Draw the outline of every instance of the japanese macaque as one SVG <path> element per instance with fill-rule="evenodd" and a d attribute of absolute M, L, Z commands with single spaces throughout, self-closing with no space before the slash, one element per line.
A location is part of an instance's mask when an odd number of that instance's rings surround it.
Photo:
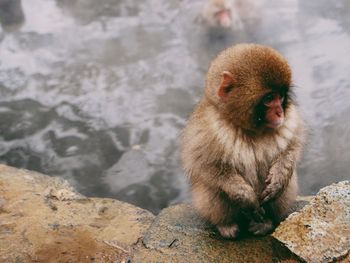
<path fill-rule="evenodd" d="M 197 105 L 184 130 L 182 140 L 182 159 L 185 170 L 190 180 L 194 206 L 200 215 L 216 226 L 221 235 L 226 238 L 236 238 L 241 229 L 256 235 L 268 234 L 286 216 L 297 195 L 297 182 L 296 165 L 300 157 L 304 141 L 304 123 L 290 95 L 292 87 L 291 70 L 285 58 L 272 48 L 255 44 L 239 44 L 222 51 L 212 62 L 207 74 L 205 94 Z"/>
<path fill-rule="evenodd" d="M 226 28 L 231 28 L 238 29 L 242 28 L 242 23 L 237 12 L 235 10 L 232 0 L 209 0 L 205 5 L 202 10 L 200 19 L 205 22 L 209 27 L 215 28 L 219 27 Z"/>

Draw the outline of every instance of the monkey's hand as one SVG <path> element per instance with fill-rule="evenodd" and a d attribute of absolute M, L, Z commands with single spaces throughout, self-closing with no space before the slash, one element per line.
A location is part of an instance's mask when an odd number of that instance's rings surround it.
<path fill-rule="evenodd" d="M 265 181 L 266 185 L 265 190 L 261 193 L 260 199 L 262 204 L 268 202 L 269 200 L 277 198 L 284 190 L 288 185 L 291 177 L 296 168 L 296 163 L 299 157 L 303 142 L 303 138 L 298 138 L 293 141 L 290 144 L 283 154 L 279 155 L 273 163 L 269 171 L 269 173 Z"/>
<path fill-rule="evenodd" d="M 246 208 L 242 210 L 242 214 L 250 221 L 254 221 L 255 222 L 260 223 L 264 222 L 265 210 L 261 207 L 256 207 L 254 208 Z"/>
<path fill-rule="evenodd" d="M 241 208 L 242 213 L 249 221 L 262 222 L 264 221 L 265 211 L 260 205 L 258 198 L 255 193 L 251 187 L 246 187 L 245 191 L 240 193 L 239 197 L 236 197 L 236 200 Z"/>
<path fill-rule="evenodd" d="M 256 221 L 257 222 L 262 222 L 265 214 L 264 209 L 260 205 L 258 198 L 253 188 L 245 182 L 241 175 L 233 175 L 225 180 L 219 181 L 221 188 L 230 198 L 234 202 L 239 206 L 242 213 L 247 219 Z"/>
<path fill-rule="evenodd" d="M 261 202 L 262 204 L 267 202 L 279 196 L 282 192 L 284 188 L 284 186 L 280 179 L 279 181 L 279 176 L 275 173 L 270 171 L 269 175 L 268 175 L 266 181 L 265 179 L 266 186 L 265 190 L 262 193 L 260 197 Z"/>
<path fill-rule="evenodd" d="M 262 222 L 264 221 L 265 211 L 260 205 L 257 197 L 255 193 L 254 193 L 252 189 L 250 194 L 249 191 L 252 188 L 248 188 L 245 192 L 246 193 L 241 193 L 238 197 L 236 194 L 236 198 L 233 198 L 237 203 L 240 206 L 242 214 L 250 221 Z"/>

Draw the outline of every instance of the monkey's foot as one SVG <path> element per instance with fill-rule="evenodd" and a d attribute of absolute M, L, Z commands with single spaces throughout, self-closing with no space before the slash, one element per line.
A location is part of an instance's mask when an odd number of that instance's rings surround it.
<path fill-rule="evenodd" d="M 263 222 L 259 222 L 251 221 L 249 225 L 248 231 L 254 235 L 259 236 L 265 235 L 273 231 L 274 227 L 274 226 L 271 220 L 267 220 Z"/>
<path fill-rule="evenodd" d="M 222 226 L 217 226 L 217 228 L 220 233 L 222 237 L 229 239 L 233 239 L 237 237 L 239 232 L 239 228 L 238 225 L 234 224 L 232 225 L 228 225 L 230 226 L 224 225 L 226 226 L 220 225 Z"/>

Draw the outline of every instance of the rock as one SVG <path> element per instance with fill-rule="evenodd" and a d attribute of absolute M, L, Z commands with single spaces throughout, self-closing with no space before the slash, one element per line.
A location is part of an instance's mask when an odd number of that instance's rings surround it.
<path fill-rule="evenodd" d="M 293 260 L 294 257 L 286 250 L 277 250 L 273 247 L 272 238 L 268 236 L 259 238 L 247 238 L 237 241 L 224 240 L 217 234 L 215 230 L 201 219 L 190 205 L 186 204 L 180 204 L 164 209 L 157 217 L 145 235 L 143 240 L 144 248 L 136 251 L 132 259 L 132 263 L 141 262 L 208 262 L 257 262 L 261 263 L 268 262 L 279 262 L 284 259 Z M 288 261 L 292 263 L 298 261 Z"/>
<path fill-rule="evenodd" d="M 350 249 L 350 181 L 346 181 L 328 186 L 320 190 L 316 197 L 311 200 L 311 202 L 298 212 L 292 214 L 283 222 L 280 225 L 272 235 L 276 240 L 302 259 L 307 262 L 313 262 L 318 263 L 339 261 L 337 262 L 350 262 L 350 257 L 349 253 Z"/>
<path fill-rule="evenodd" d="M 61 189 L 51 188 L 47 188 L 45 191 L 45 197 L 51 199 L 55 199 L 61 201 L 76 200 L 80 199 L 84 199 L 86 198 L 77 193 L 69 189 Z"/>
<path fill-rule="evenodd" d="M 96 198 L 87 198 L 77 193 L 67 182 L 63 180 L 24 170 L 20 170 L 0 164 L 0 238 L 1 242 L 0 251 L 0 262 L 124 262 L 130 258 L 134 248 L 152 222 L 154 217 L 150 212 L 116 200 Z"/>
<path fill-rule="evenodd" d="M 324 189 L 309 203 L 310 198 L 299 198 L 293 211 L 301 211 L 292 214 L 274 233 L 274 238 L 270 236 L 260 237 L 246 237 L 235 241 L 222 239 L 214 228 L 201 219 L 190 204 L 178 204 L 165 209 L 156 217 L 147 211 L 126 203 L 106 198 L 88 198 L 78 193 L 64 180 L 25 170 L 21 170 L 0 164 L 0 262 L 18 263 L 25 262 L 130 262 L 134 263 L 143 262 L 266 262 L 299 262 L 303 260 L 314 262 L 327 262 L 334 258 L 339 261 L 349 251 L 349 224 L 350 220 L 349 201 L 349 182 L 340 183 Z"/>

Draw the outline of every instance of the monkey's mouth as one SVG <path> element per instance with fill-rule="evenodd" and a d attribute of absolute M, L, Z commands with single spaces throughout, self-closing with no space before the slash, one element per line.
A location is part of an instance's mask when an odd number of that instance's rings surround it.
<path fill-rule="evenodd" d="M 231 13 L 230 9 L 225 9 L 221 10 L 215 13 L 215 15 L 219 17 L 223 16 L 227 16 L 231 17 Z"/>
<path fill-rule="evenodd" d="M 218 19 L 219 22 L 221 26 L 225 27 L 229 27 L 231 23 L 231 13 L 230 9 L 223 9 L 225 10 L 218 11 L 215 15 Z"/>
<path fill-rule="evenodd" d="M 284 121 L 280 120 L 275 122 L 270 122 L 266 124 L 266 127 L 272 129 L 276 129 L 280 127 L 283 123 L 283 122 Z"/>

